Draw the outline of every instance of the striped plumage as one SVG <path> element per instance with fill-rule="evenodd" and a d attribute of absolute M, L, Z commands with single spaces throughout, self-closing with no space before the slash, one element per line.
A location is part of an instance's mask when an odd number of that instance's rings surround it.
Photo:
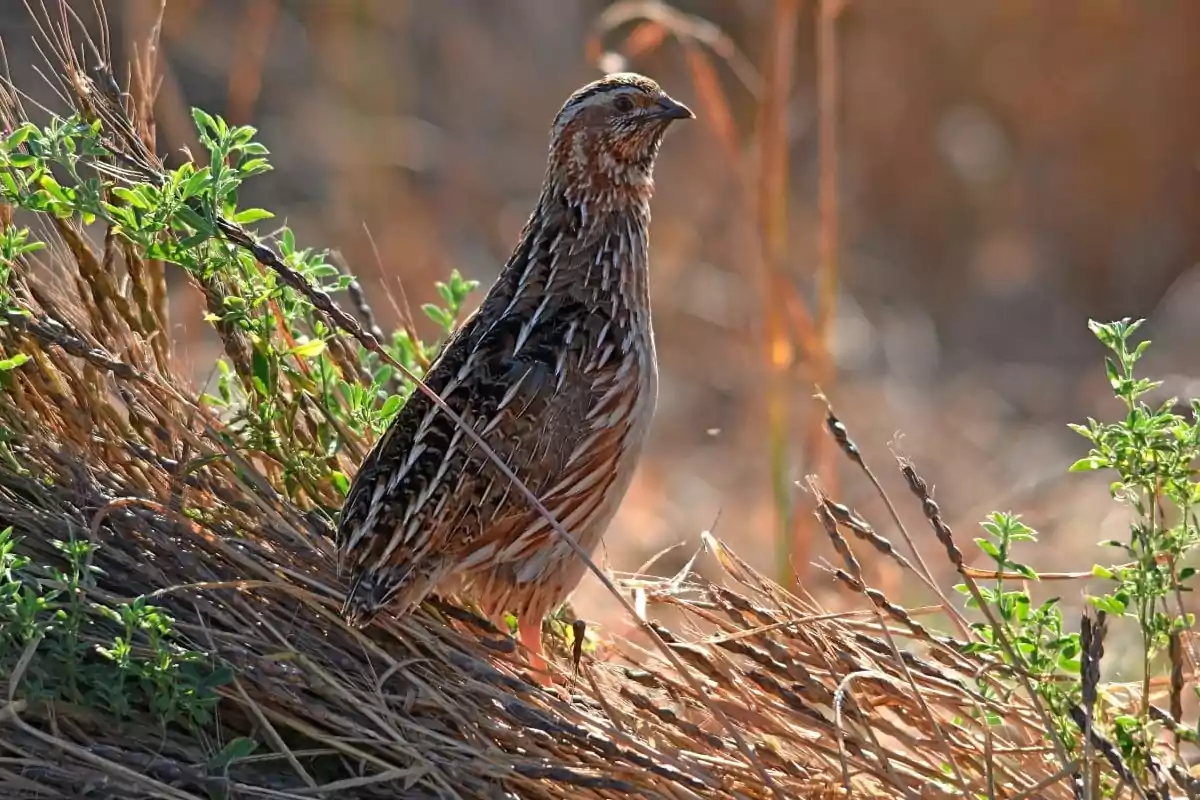
<path fill-rule="evenodd" d="M 646 77 L 623 73 L 610 75 L 573 93 L 555 119 L 543 189 L 510 259 L 478 309 L 455 332 L 425 376 L 426 383 L 483 438 L 589 553 L 598 545 L 630 482 L 656 405 L 657 374 L 647 286 L 648 234 L 653 164 L 669 123 L 693 115 Z M 364 625 L 386 605 L 403 614 L 433 592 L 470 599 L 497 622 L 506 611 L 518 615 L 521 640 L 540 658 L 540 620 L 567 597 L 587 568 L 464 432 L 425 395 L 416 391 L 361 465 L 345 503 L 337 533 L 341 564 L 350 571 L 350 589 L 342 612 L 352 624 Z"/>

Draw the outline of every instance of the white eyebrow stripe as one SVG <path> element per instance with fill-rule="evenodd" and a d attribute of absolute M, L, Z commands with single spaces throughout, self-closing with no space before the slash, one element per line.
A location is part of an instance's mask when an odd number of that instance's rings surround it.
<path fill-rule="evenodd" d="M 555 122 L 554 131 L 556 135 L 561 133 L 562 129 L 582 111 L 587 108 L 607 103 L 616 95 L 623 94 L 643 95 L 647 93 L 646 88 L 633 84 L 614 84 L 599 89 L 594 93 L 580 99 L 569 102 L 560 112 Z"/>

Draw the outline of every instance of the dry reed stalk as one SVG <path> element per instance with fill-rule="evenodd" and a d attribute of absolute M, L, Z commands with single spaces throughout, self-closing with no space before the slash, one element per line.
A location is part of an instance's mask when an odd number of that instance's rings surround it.
<path fill-rule="evenodd" d="M 776 541 L 779 545 L 776 565 L 783 580 L 797 586 L 808 564 L 809 538 L 792 535 L 795 524 L 793 479 L 790 473 L 788 451 L 790 447 L 789 409 L 791 402 L 787 374 L 794 360 L 794 350 L 786 328 L 783 302 L 788 282 L 786 260 L 788 256 L 787 230 L 788 186 L 787 106 L 792 81 L 800 0 L 776 0 L 770 31 L 772 35 L 766 49 L 766 86 L 758 111 L 758 196 L 757 221 L 764 254 L 764 275 L 762 300 L 765 350 L 767 436 L 769 441 L 772 485 L 777 519 Z"/>
<path fill-rule="evenodd" d="M 839 173 L 840 63 L 837 22 L 848 0 L 819 0 L 816 9 L 818 152 L 818 248 L 815 281 L 816 307 L 814 316 L 816 347 L 805 353 L 810 380 L 822 391 L 832 391 L 836 374 L 832 350 L 833 325 L 836 317 L 839 273 Z M 823 434 L 825 415 L 818 402 L 806 407 L 803 463 L 807 471 L 815 472 L 832 493 L 837 493 L 837 474 L 833 442 Z M 791 558 L 799 565 L 807 564 L 815 532 L 808 517 L 797 515 L 792 530 Z M 887 561 L 879 563 L 881 569 L 888 570 Z"/>

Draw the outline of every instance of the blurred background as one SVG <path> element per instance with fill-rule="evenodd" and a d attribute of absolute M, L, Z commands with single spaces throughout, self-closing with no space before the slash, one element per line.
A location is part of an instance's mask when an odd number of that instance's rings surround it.
<path fill-rule="evenodd" d="M 1065 423 L 1116 415 L 1088 318 L 1149 317 L 1147 372 L 1167 379 L 1169 392 L 1195 396 L 1200 328 L 1200 174 L 1200 4 L 1190 2 L 983 0 L 679 0 L 675 4 L 547 0 L 168 0 L 105 0 L 118 64 L 161 18 L 164 80 L 157 100 L 159 151 L 197 150 L 189 106 L 257 126 L 276 170 L 252 183 L 243 200 L 276 211 L 306 245 L 333 248 L 361 278 L 384 321 L 396 322 L 385 294 L 401 283 L 413 307 L 436 298 L 432 284 L 456 268 L 487 286 L 507 257 L 540 187 L 550 121 L 569 92 L 607 69 L 628 68 L 648 74 L 697 111 L 698 121 L 674 127 L 659 160 L 652 240 L 654 322 L 662 373 L 659 411 L 645 460 L 600 557 L 611 570 L 632 571 L 671 544 L 654 571 L 678 570 L 710 528 L 755 565 L 782 579 L 797 570 L 805 589 L 835 605 L 826 576 L 806 565 L 830 553 L 811 517 L 803 479 L 810 471 L 893 539 L 896 534 L 870 484 L 844 459 L 814 443 L 822 412 L 812 395 L 819 381 L 932 563 L 944 560 L 895 469 L 889 447 L 913 457 L 965 546 L 988 510 L 1018 510 L 1044 539 L 1026 559 L 1042 570 L 1085 569 L 1105 556 L 1093 543 L 1125 535 L 1125 515 L 1107 500 L 1107 477 L 1065 473 L 1086 447 Z M 1 0 L 0 32 L 16 84 L 38 90 L 31 24 L 22 0 Z M 203 334 L 199 293 L 177 283 L 172 331 L 201 381 L 217 352 Z M 577 614 L 621 625 L 613 601 L 590 579 L 574 597 Z M 884 570 L 878 580 L 903 601 L 926 601 Z M 1058 592 L 1077 602 L 1084 586 L 1072 583 Z"/>

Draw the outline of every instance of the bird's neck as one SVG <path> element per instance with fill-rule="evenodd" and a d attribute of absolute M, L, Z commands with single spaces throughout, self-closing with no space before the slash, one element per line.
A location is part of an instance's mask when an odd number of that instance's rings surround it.
<path fill-rule="evenodd" d="M 648 274 L 649 192 L 591 192 L 575 183 L 568 189 L 548 180 L 502 280 L 517 294 L 531 293 L 542 297 L 548 303 L 579 302 L 595 313 L 609 316 L 616 325 L 648 333 L 650 325 Z"/>

